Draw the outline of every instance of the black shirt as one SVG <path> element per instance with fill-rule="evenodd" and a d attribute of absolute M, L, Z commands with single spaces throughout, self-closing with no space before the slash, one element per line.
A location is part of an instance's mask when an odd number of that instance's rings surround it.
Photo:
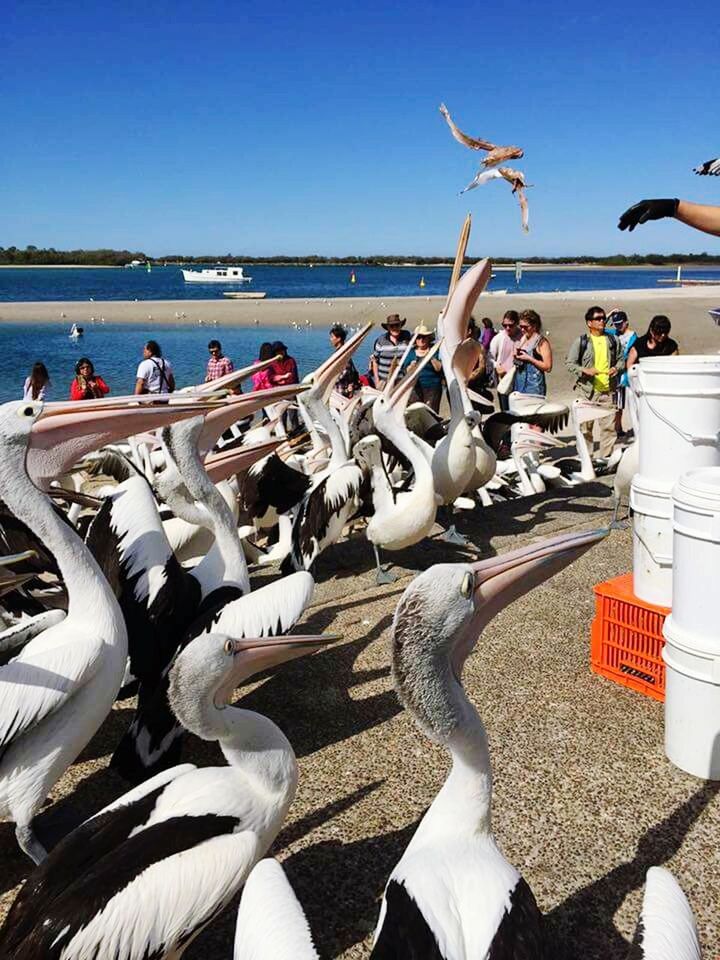
<path fill-rule="evenodd" d="M 638 337 L 632 345 L 636 351 L 638 360 L 648 357 L 663 357 L 672 355 L 678 351 L 678 343 L 669 337 L 662 342 L 656 344 L 654 348 L 650 349 L 648 345 L 649 336 L 647 334 Z"/>

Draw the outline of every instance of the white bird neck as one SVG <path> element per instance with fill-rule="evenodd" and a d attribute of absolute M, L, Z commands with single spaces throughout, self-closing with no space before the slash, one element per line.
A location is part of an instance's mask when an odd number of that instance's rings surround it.
<path fill-rule="evenodd" d="M 572 407 L 572 413 L 575 429 L 575 439 L 580 465 L 580 477 L 585 481 L 591 481 L 595 479 L 596 475 L 587 442 L 581 428 L 582 424 L 575 407 Z"/>
<path fill-rule="evenodd" d="M 461 686 L 457 685 L 460 692 L 455 694 L 457 706 L 462 712 L 462 722 L 453 732 L 445 744 L 452 758 L 451 771 L 426 816 L 436 824 L 440 821 L 445 821 L 450 831 L 456 834 L 459 828 L 468 830 L 473 833 L 491 833 L 492 772 L 486 731 L 479 715 L 464 693 Z"/>
<path fill-rule="evenodd" d="M 338 425 L 335 421 L 330 411 L 320 398 L 305 394 L 297 399 L 301 409 L 306 415 L 306 423 L 314 429 L 314 422 L 317 421 L 325 431 L 330 442 L 331 448 L 331 458 L 326 471 L 335 469 L 347 461 L 348 453 L 342 433 Z"/>
<path fill-rule="evenodd" d="M 432 469 L 426 457 L 415 443 L 405 425 L 394 422 L 388 417 L 381 420 L 382 426 L 376 425 L 385 435 L 408 460 L 412 464 L 415 480 L 413 490 L 424 496 L 430 491 L 434 491 L 434 485 Z"/>
<path fill-rule="evenodd" d="M 93 556 L 73 529 L 58 516 L 49 497 L 34 485 L 23 468 L 16 470 L 11 457 L 3 457 L 0 466 L 0 494 L 10 510 L 36 534 L 40 541 L 46 545 L 54 557 L 66 586 L 68 597 L 68 619 L 75 617 L 86 621 L 91 617 L 104 638 L 111 642 L 119 639 L 115 626 L 124 624 L 122 615 L 114 595 Z M 121 632 L 126 636 L 123 625 Z"/>

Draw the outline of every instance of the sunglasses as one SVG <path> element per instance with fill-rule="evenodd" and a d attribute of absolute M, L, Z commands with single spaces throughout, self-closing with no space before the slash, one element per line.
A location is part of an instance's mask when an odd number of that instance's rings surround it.
<path fill-rule="evenodd" d="M 505 328 L 511 328 L 515 327 L 515 323 L 511 322 L 503 322 L 502 325 Z"/>

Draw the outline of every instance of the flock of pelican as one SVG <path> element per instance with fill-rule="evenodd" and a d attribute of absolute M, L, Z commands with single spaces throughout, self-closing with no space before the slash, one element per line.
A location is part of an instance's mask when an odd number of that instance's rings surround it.
<path fill-rule="evenodd" d="M 292 744 L 271 718 L 232 705 L 235 689 L 257 674 L 319 650 L 339 637 L 292 632 L 313 597 L 315 560 L 354 524 L 363 524 L 381 583 L 393 577 L 381 564 L 381 552 L 399 551 L 428 537 L 440 510 L 449 522 L 452 506 L 472 495 L 489 504 L 498 496 L 536 492 L 544 483 L 592 480 L 595 468 L 586 446 L 574 475 L 540 462 L 570 411 L 543 398 L 517 398 L 513 412 L 485 416 L 467 383 L 472 358 L 466 338 L 471 309 L 490 276 L 486 260 L 456 278 L 439 321 L 437 347 L 448 385 L 450 416 L 446 422 L 410 399 L 422 365 L 403 378 L 398 366 L 382 391 L 365 391 L 346 402 L 332 387 L 371 326 L 364 326 L 299 385 L 237 395 L 227 390 L 260 369 L 261 363 L 167 398 L 125 397 L 73 403 L 12 402 L 0 407 L 0 492 L 5 556 L 1 571 L 0 814 L 13 822 L 18 845 L 35 864 L 0 931 L 0 960 L 175 960 L 242 890 L 234 947 L 235 960 L 303 960 L 317 956 L 303 911 L 277 862 L 265 858 L 297 793 L 298 769 Z M 463 667 L 489 621 L 503 608 L 574 561 L 606 535 L 607 530 L 559 536 L 484 561 L 437 564 L 416 577 L 402 594 L 393 621 L 391 661 L 397 694 L 426 737 L 448 750 L 451 772 L 386 883 L 372 949 L 374 959 L 506 960 L 552 956 L 543 941 L 542 917 L 529 886 L 498 849 L 491 829 L 492 771 L 488 742 L 480 715 L 462 688 Z M 103 724 L 118 696 L 137 691 L 137 708 L 110 761 L 131 788 L 46 851 L 34 829 L 34 819 L 54 787 Z M 649 960 L 700 957 L 690 906 L 670 873 L 653 868 L 648 877 L 637 949 Z M 218 743 L 226 763 L 205 769 L 181 762 L 182 740 L 189 735 Z M 297 403 L 308 437 L 302 445 L 283 434 L 281 415 L 288 403 Z M 281 561 L 281 577 L 252 591 L 247 565 Z M 79 489 L 78 469 L 113 478 L 90 498 Z M 576 430 L 598 412 L 578 403 L 571 413 Z M 511 431 L 512 458 L 498 460 L 499 437 Z M 263 409 L 262 425 L 237 430 Z M 276 528 L 277 541 L 265 546 L 261 535 Z"/>

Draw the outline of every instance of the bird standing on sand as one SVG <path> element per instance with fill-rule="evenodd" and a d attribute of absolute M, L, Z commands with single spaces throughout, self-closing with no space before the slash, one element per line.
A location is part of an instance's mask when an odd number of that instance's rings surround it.
<path fill-rule="evenodd" d="M 255 863 L 263 856 L 279 831 L 296 791 L 298 772 L 292 745 L 270 718 L 229 705 L 235 687 L 259 671 L 316 651 L 335 638 L 322 635 L 236 639 L 210 634 L 193 641 L 178 657 L 172 669 L 169 696 L 174 711 L 185 727 L 204 740 L 218 742 L 227 764 L 201 768 L 186 764 L 169 769 L 124 795 L 65 837 L 54 849 L 41 869 L 31 874 L 17 898 L 0 933 L 1 960 L 86 960 L 93 958 L 133 960 L 178 960 L 202 929 L 220 913 L 238 891 Z"/>
<path fill-rule="evenodd" d="M 493 837 L 491 819 L 492 773 L 487 736 L 481 718 L 462 687 L 462 669 L 488 622 L 507 605 L 570 564 L 606 534 L 602 530 L 557 537 L 474 564 L 437 564 L 415 578 L 405 591 L 394 616 L 392 648 L 393 674 L 398 696 L 428 739 L 447 748 L 452 760 L 452 769 L 391 875 L 384 892 L 371 960 L 411 960 L 419 957 L 435 960 L 516 960 L 545 957 L 541 914 L 528 884 L 502 854 Z"/>

